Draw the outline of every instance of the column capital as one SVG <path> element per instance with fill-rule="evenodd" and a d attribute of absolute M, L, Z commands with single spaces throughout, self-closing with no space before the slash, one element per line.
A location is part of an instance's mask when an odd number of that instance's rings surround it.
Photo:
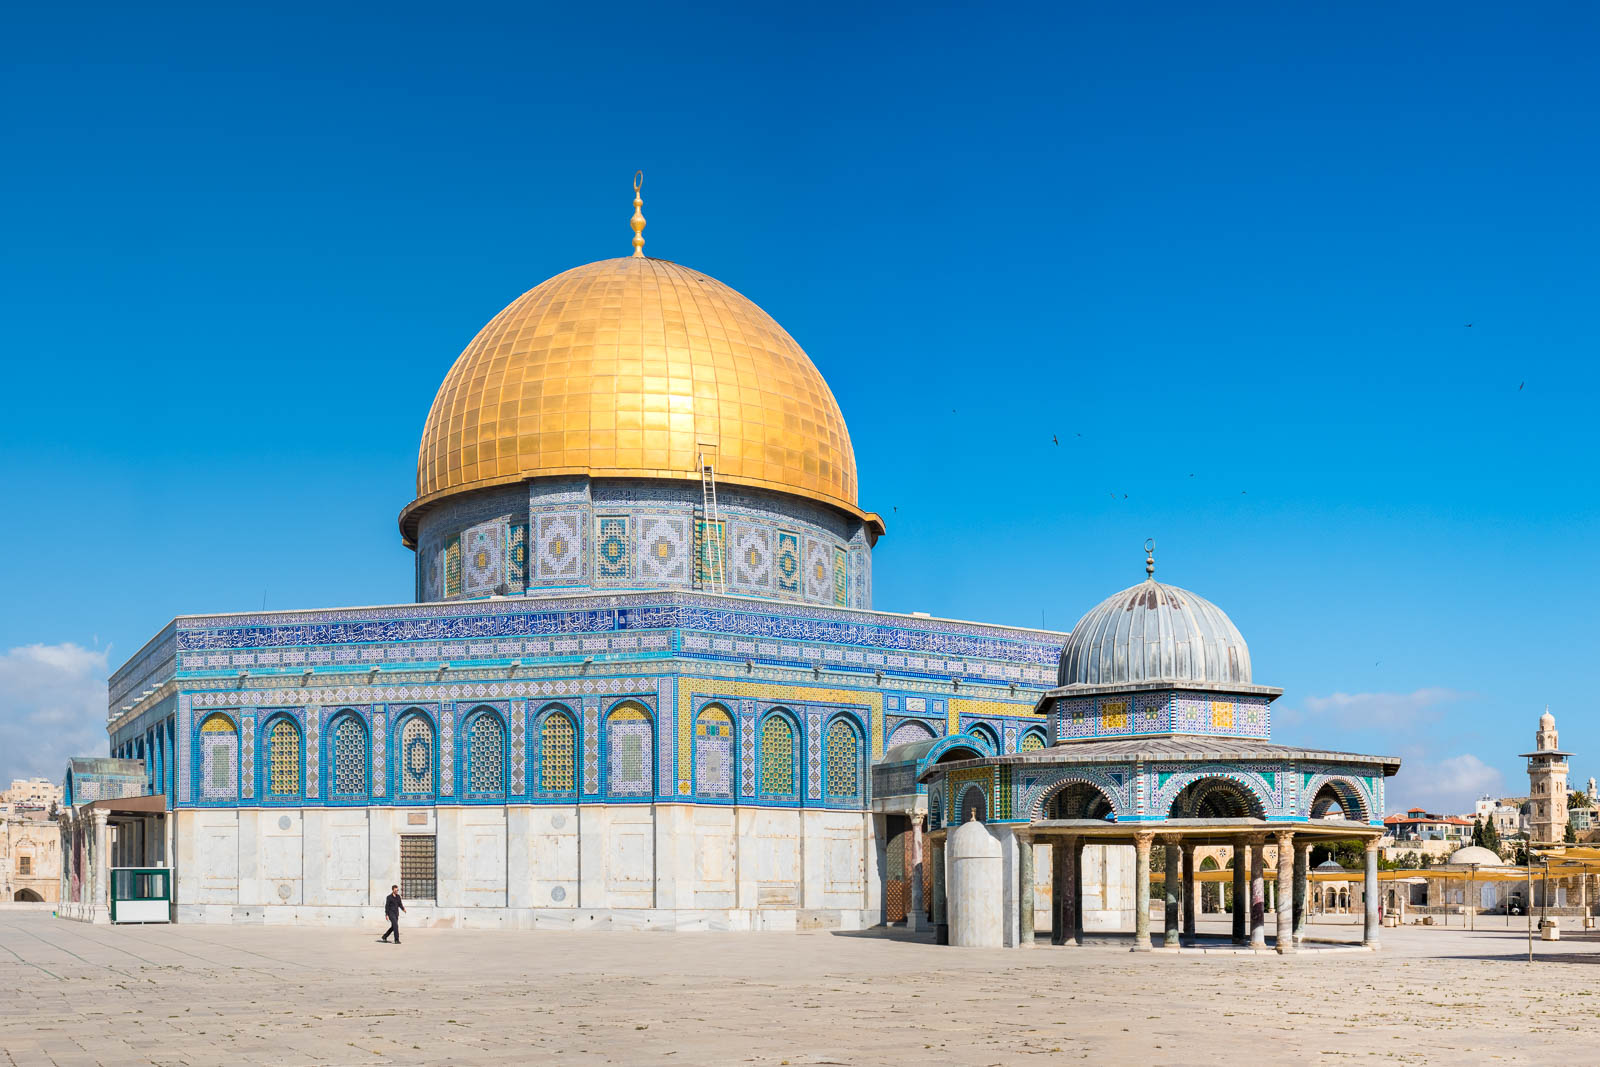
<path fill-rule="evenodd" d="M 1136 848 L 1143 852 L 1148 852 L 1154 840 L 1155 834 L 1153 831 L 1142 831 L 1134 833 L 1134 840 Z"/>
<path fill-rule="evenodd" d="M 1245 842 L 1254 847 L 1259 847 L 1266 843 L 1268 836 L 1265 832 L 1253 832 L 1244 835 Z"/>
<path fill-rule="evenodd" d="M 1162 845 L 1169 847 L 1175 847 L 1183 845 L 1183 839 L 1181 834 L 1175 833 L 1160 834 Z"/>
<path fill-rule="evenodd" d="M 1374 837 L 1367 839 L 1364 843 L 1364 851 L 1369 854 L 1378 852 L 1380 847 L 1379 838 Z"/>
<path fill-rule="evenodd" d="M 1280 849 L 1290 849 L 1296 836 L 1292 830 L 1284 830 L 1278 830 L 1273 832 L 1277 847 Z"/>

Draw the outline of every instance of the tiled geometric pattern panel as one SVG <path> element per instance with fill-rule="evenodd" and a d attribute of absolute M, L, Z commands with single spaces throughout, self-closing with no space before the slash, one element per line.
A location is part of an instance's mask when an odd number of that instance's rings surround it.
<path fill-rule="evenodd" d="M 741 795 L 747 797 L 755 796 L 755 776 L 756 770 L 755 747 L 755 706 L 753 700 L 740 701 L 740 726 L 739 733 L 741 744 Z"/>
<path fill-rule="evenodd" d="M 367 783 L 367 758 L 365 730 L 359 717 L 348 713 L 340 717 L 334 729 L 333 743 L 334 755 L 334 791 L 337 796 L 365 796 Z"/>
<path fill-rule="evenodd" d="M 833 598 L 833 563 L 831 546 L 821 540 L 808 537 L 804 539 L 804 558 L 803 573 L 806 599 L 831 602 Z"/>
<path fill-rule="evenodd" d="M 507 580 L 513 589 L 520 589 L 526 586 L 528 578 L 527 570 L 528 552 L 527 540 L 528 528 L 526 524 L 517 523 L 510 526 L 507 568 Z"/>
<path fill-rule="evenodd" d="M 596 543 L 597 549 L 596 576 L 600 579 L 627 579 L 631 577 L 631 543 L 629 535 L 629 521 L 627 516 L 607 516 L 596 519 L 597 529 Z"/>
<path fill-rule="evenodd" d="M 525 792 L 527 759 L 526 738 L 526 702 L 515 700 L 512 704 L 510 765 L 511 769 L 511 791 L 518 796 Z"/>
<path fill-rule="evenodd" d="M 599 793 L 599 756 L 598 702 L 590 699 L 583 702 L 583 727 L 582 742 L 584 757 L 584 793 L 591 795 Z"/>
<path fill-rule="evenodd" d="M 1101 708 L 1102 728 L 1105 733 L 1119 733 L 1128 731 L 1130 727 L 1129 700 L 1123 699 L 1103 701 Z"/>
<path fill-rule="evenodd" d="M 266 739 L 268 767 L 268 790 L 271 795 L 279 797 L 298 796 L 300 789 L 300 734 L 288 718 L 278 718 L 269 728 Z"/>
<path fill-rule="evenodd" d="M 321 708 L 314 705 L 305 709 L 304 719 L 305 727 L 305 797 L 310 798 L 318 797 L 320 790 L 320 740 Z"/>
<path fill-rule="evenodd" d="M 659 796 L 673 796 L 677 767 L 681 762 L 687 776 L 689 771 L 688 756 L 679 754 L 670 740 L 677 736 L 676 681 L 672 676 L 662 676 L 657 678 L 657 692 L 655 710 L 658 714 L 659 736 L 662 740 L 657 752 L 658 762 L 657 770 Z M 678 789 L 680 793 L 687 795 L 688 789 Z"/>
<path fill-rule="evenodd" d="M 445 704 L 440 713 L 439 756 L 439 793 L 448 796 L 454 794 L 455 740 L 455 719 L 453 706 Z"/>
<path fill-rule="evenodd" d="M 509 305 L 481 330 L 447 373 L 428 416 L 418 459 L 417 495 L 478 484 L 490 479 L 577 468 L 609 476 L 695 471 L 701 441 L 719 442 L 716 475 L 853 506 L 856 500 L 856 468 L 842 414 L 816 367 L 788 334 L 754 303 L 721 283 L 675 263 L 653 258 L 617 258 L 577 267 L 544 282 Z"/>
<path fill-rule="evenodd" d="M 730 571 L 733 582 L 741 586 L 763 590 L 773 588 L 775 575 L 773 542 L 775 532 L 769 527 L 745 523 L 732 523 L 731 528 Z"/>
<path fill-rule="evenodd" d="M 583 562 L 585 555 L 582 518 L 580 512 L 541 513 L 537 517 L 534 580 L 542 584 L 564 579 L 581 579 L 584 574 Z"/>
<path fill-rule="evenodd" d="M 690 548 L 687 517 L 666 517 L 642 516 L 639 521 L 637 552 L 639 578 L 644 581 L 683 584 L 688 583 L 690 572 Z"/>
<path fill-rule="evenodd" d="M 796 757 L 794 729 L 784 716 L 775 713 L 767 716 L 762 722 L 760 741 L 760 792 L 764 795 L 790 796 L 796 793 L 795 770 Z"/>
<path fill-rule="evenodd" d="M 572 719 L 565 711 L 553 710 L 546 713 L 540 725 L 538 790 L 547 793 L 568 793 L 574 791 L 575 769 L 576 731 Z"/>
<path fill-rule="evenodd" d="M 241 714 L 240 758 L 239 763 L 240 795 L 246 799 L 253 799 L 255 795 L 255 735 L 256 721 L 253 710 Z"/>
<path fill-rule="evenodd" d="M 1045 740 L 1042 733 L 1036 730 L 1029 730 L 1024 733 L 1018 749 L 1023 752 L 1040 751 L 1046 747 Z"/>
<path fill-rule="evenodd" d="M 727 524 L 723 519 L 713 523 L 696 518 L 694 525 L 695 584 L 703 588 L 720 580 L 725 584 L 728 576 L 727 559 Z"/>
<path fill-rule="evenodd" d="M 461 591 L 461 548 L 459 536 L 450 539 L 446 546 L 444 556 L 444 597 L 449 598 L 459 596 Z"/>
<path fill-rule="evenodd" d="M 481 596 L 494 594 L 505 581 L 504 549 L 507 537 L 507 524 L 501 520 L 477 525 L 462 533 L 463 587 L 466 596 Z"/>
<path fill-rule="evenodd" d="M 887 747 L 891 749 L 899 745 L 915 743 L 934 739 L 936 735 L 931 727 L 919 721 L 906 721 L 895 727 L 888 740 Z"/>
<path fill-rule="evenodd" d="M 402 727 L 400 738 L 400 793 L 412 795 L 426 795 L 434 793 L 434 739 L 431 724 L 422 716 L 416 715 L 409 718 Z"/>
<path fill-rule="evenodd" d="M 419 551 L 425 551 L 425 560 L 422 581 L 422 599 L 426 602 L 439 601 L 443 596 L 443 550 L 426 550 L 419 546 Z"/>
<path fill-rule="evenodd" d="M 728 799 L 732 797 L 733 765 L 733 721 L 727 711 L 718 705 L 701 710 L 695 724 L 695 791 L 697 795 L 714 798 Z"/>
<path fill-rule="evenodd" d="M 612 713 L 607 719 L 608 741 L 608 792 L 614 796 L 648 796 L 652 794 L 654 773 L 653 732 L 652 724 L 647 714 L 636 708 L 622 708 Z"/>
<path fill-rule="evenodd" d="M 499 718 L 487 712 L 475 716 L 468 727 L 467 747 L 468 767 L 468 789 L 474 793 L 498 794 L 504 792 L 505 736 Z"/>
<path fill-rule="evenodd" d="M 386 791 L 387 767 L 386 758 L 387 749 L 386 716 L 381 705 L 373 711 L 371 732 L 372 762 L 371 778 L 373 795 L 383 797 Z"/>
<path fill-rule="evenodd" d="M 822 777 L 822 744 L 821 711 L 817 709 L 808 709 L 805 715 L 804 746 L 806 753 L 806 795 L 813 799 L 820 799 L 823 784 Z"/>
<path fill-rule="evenodd" d="M 200 728 L 200 761 L 201 765 L 200 792 L 204 799 L 237 799 L 236 771 L 237 755 L 237 735 L 233 725 L 225 716 L 213 715 L 204 721 Z"/>
<path fill-rule="evenodd" d="M 801 590 L 801 574 L 800 539 L 799 534 L 781 529 L 777 534 L 776 567 L 777 589 L 782 593 L 798 594 Z"/>
<path fill-rule="evenodd" d="M 829 797 L 848 798 L 859 797 L 861 790 L 861 749 L 860 736 L 847 720 L 838 717 L 829 724 L 826 736 L 826 793 Z"/>
<path fill-rule="evenodd" d="M 847 554 L 841 549 L 836 548 L 832 551 L 834 555 L 833 579 L 834 597 L 834 605 L 841 607 L 847 606 L 849 589 L 848 584 Z"/>

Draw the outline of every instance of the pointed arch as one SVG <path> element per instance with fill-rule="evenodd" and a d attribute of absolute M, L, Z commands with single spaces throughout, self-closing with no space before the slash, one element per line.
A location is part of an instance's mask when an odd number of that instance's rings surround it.
<path fill-rule="evenodd" d="M 267 720 L 261 733 L 262 782 L 267 799 L 299 799 L 302 787 L 303 747 L 300 723 L 289 713 L 281 712 L 273 715 Z"/>
<path fill-rule="evenodd" d="M 799 742 L 800 732 L 798 719 L 785 708 L 773 708 L 761 718 L 758 727 L 758 793 L 763 796 L 783 798 L 796 798 L 800 795 Z"/>
<path fill-rule="evenodd" d="M 1197 776 L 1179 790 L 1170 807 L 1168 818 L 1250 818 L 1265 819 L 1265 801 L 1241 779 L 1230 775 L 1212 774 Z"/>
<path fill-rule="evenodd" d="M 620 797 L 650 797 L 654 795 L 654 720 L 649 711 L 637 702 L 628 701 L 616 705 L 606 717 L 605 752 L 607 772 L 607 790 L 610 795 Z"/>
<path fill-rule="evenodd" d="M 885 751 L 901 745 L 933 740 L 938 736 L 930 725 L 921 720 L 909 719 L 897 724 L 892 731 L 886 744 Z"/>
<path fill-rule="evenodd" d="M 1025 752 L 1040 751 L 1047 747 L 1046 737 L 1042 729 L 1036 727 L 1027 729 L 1019 740 L 1018 751 Z"/>
<path fill-rule="evenodd" d="M 431 797 L 436 795 L 438 783 L 437 732 L 432 718 L 423 708 L 411 707 L 401 713 L 395 723 L 397 764 L 395 795 L 409 797 Z"/>
<path fill-rule="evenodd" d="M 332 720 L 328 734 L 328 742 L 331 747 L 333 773 L 330 782 L 333 796 L 341 798 L 365 797 L 369 793 L 370 741 L 368 727 L 362 715 L 353 709 L 345 708 L 336 713 Z"/>
<path fill-rule="evenodd" d="M 957 801 L 957 823 L 962 824 L 971 821 L 987 822 L 990 814 L 987 792 L 980 783 L 972 782 L 962 789 Z"/>
<path fill-rule="evenodd" d="M 964 732 L 979 743 L 984 749 L 984 755 L 994 755 L 999 754 L 1000 750 L 998 735 L 994 728 L 986 723 L 979 722 L 973 724 Z"/>
<path fill-rule="evenodd" d="M 506 758 L 506 725 L 501 713 L 491 705 L 481 705 L 472 709 L 463 720 L 462 735 L 465 741 L 465 758 L 464 779 L 469 796 L 492 797 L 504 797 L 507 777 Z"/>
<path fill-rule="evenodd" d="M 825 726 L 823 743 L 823 792 L 825 799 L 859 801 L 862 795 L 865 775 L 863 763 L 863 734 L 858 724 L 849 715 L 835 715 Z"/>
<path fill-rule="evenodd" d="M 537 748 L 534 779 L 536 792 L 547 794 L 573 794 L 576 790 L 576 772 L 579 731 L 577 718 L 571 709 L 559 703 L 547 705 L 540 711 L 536 721 Z"/>
<path fill-rule="evenodd" d="M 695 794 L 714 799 L 733 799 L 733 790 L 735 749 L 734 740 L 735 728 L 733 716 L 723 704 L 715 702 L 704 705 L 696 717 L 693 734 L 693 754 Z"/>
<path fill-rule="evenodd" d="M 199 792 L 202 801 L 236 801 L 238 797 L 239 730 L 235 719 L 221 712 L 214 712 L 202 720 L 197 736 L 198 756 L 196 763 Z"/>
<path fill-rule="evenodd" d="M 1356 783 L 1347 778 L 1335 776 L 1318 776 L 1310 781 L 1304 794 L 1310 798 L 1306 811 L 1309 818 L 1318 819 L 1326 817 L 1334 808 L 1338 809 L 1344 819 L 1359 822 L 1369 822 L 1370 814 L 1361 789 Z"/>

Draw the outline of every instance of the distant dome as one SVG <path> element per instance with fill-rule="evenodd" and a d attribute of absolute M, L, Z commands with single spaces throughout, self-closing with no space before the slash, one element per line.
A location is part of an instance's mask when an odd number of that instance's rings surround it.
<path fill-rule="evenodd" d="M 1503 865 L 1504 861 L 1498 854 L 1484 847 L 1474 845 L 1460 849 L 1450 855 L 1446 863 L 1453 865 Z"/>
<path fill-rule="evenodd" d="M 1151 579 L 1113 595 L 1088 612 L 1073 629 L 1061 655 L 1057 685 L 1109 685 L 1154 683 L 1251 684 L 1251 669 L 1248 648 L 1239 631 L 1221 609 L 1196 594 Z"/>

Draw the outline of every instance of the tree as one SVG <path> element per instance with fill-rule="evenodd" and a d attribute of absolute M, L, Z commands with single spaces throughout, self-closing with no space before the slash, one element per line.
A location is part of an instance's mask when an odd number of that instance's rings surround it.
<path fill-rule="evenodd" d="M 1483 846 L 1484 842 L 1484 832 L 1482 820 L 1475 816 L 1472 834 L 1471 843 L 1474 846 Z"/>
<path fill-rule="evenodd" d="M 1574 823 L 1569 819 L 1565 825 L 1564 842 L 1568 844 L 1577 844 L 1577 839 L 1576 832 Z"/>
<path fill-rule="evenodd" d="M 1527 866 L 1529 863 L 1529 854 L 1525 844 L 1518 843 L 1513 860 L 1514 866 Z"/>
<path fill-rule="evenodd" d="M 1579 808 L 1584 808 L 1589 806 L 1589 800 L 1584 792 L 1576 791 L 1570 791 L 1567 800 L 1567 807 L 1569 810 Z"/>
<path fill-rule="evenodd" d="M 1484 847 L 1500 855 L 1503 846 L 1497 829 L 1492 817 L 1486 822 L 1481 843 Z"/>

